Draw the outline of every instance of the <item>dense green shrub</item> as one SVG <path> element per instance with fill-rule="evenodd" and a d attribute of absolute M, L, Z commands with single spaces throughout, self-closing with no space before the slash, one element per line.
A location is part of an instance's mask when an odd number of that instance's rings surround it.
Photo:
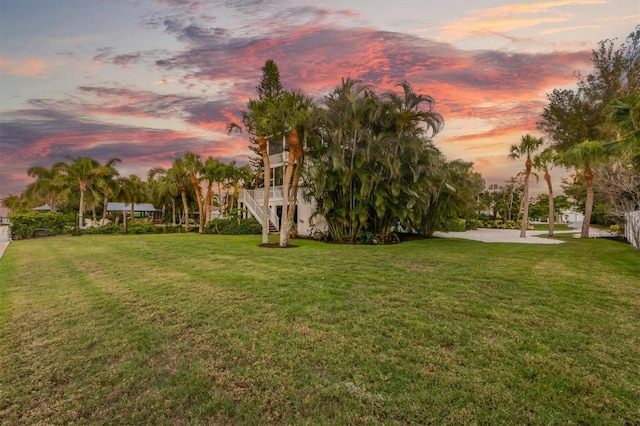
<path fill-rule="evenodd" d="M 171 233 L 178 233 L 185 232 L 183 226 L 174 226 L 170 225 L 158 226 L 148 222 L 138 221 L 134 221 L 127 224 L 127 234 L 148 234 Z M 83 234 L 124 234 L 124 226 L 121 222 L 120 224 L 110 224 L 98 227 L 84 228 L 82 231 Z M 188 232 L 197 232 L 198 227 L 190 227 Z"/>
<path fill-rule="evenodd" d="M 466 222 L 466 230 L 476 230 L 480 228 L 484 227 L 484 223 L 482 220 L 474 219 L 467 219 Z"/>
<path fill-rule="evenodd" d="M 608 213 L 609 209 L 609 205 L 600 203 L 601 204 L 594 204 L 591 216 L 591 221 L 590 219 L 591 224 L 597 225 L 608 226 L 612 224 L 612 220 Z"/>
<path fill-rule="evenodd" d="M 29 212 L 27 213 L 16 213 L 8 215 L 12 228 L 13 238 L 17 239 L 26 238 L 34 238 L 42 234 L 51 235 L 69 234 L 74 225 L 74 215 L 67 215 L 57 212 Z"/>
<path fill-rule="evenodd" d="M 445 222 L 442 231 L 447 232 L 464 232 L 466 228 L 466 223 L 468 222 L 464 219 L 458 218 L 454 219 L 451 219 Z"/>
<path fill-rule="evenodd" d="M 82 230 L 82 234 L 116 234 L 123 233 L 124 229 L 122 225 L 108 224 L 103 226 L 86 228 Z"/>
<path fill-rule="evenodd" d="M 259 222 L 255 219 L 251 218 L 236 220 L 238 219 L 214 219 L 208 222 L 205 226 L 205 233 L 216 234 L 216 233 L 228 235 L 238 235 L 261 234 L 262 228 Z"/>

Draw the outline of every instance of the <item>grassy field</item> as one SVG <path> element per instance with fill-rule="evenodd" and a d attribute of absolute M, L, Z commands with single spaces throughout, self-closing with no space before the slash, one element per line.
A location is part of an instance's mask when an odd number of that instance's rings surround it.
<path fill-rule="evenodd" d="M 0 424 L 71 424 L 631 424 L 640 424 L 640 255 L 629 246 L 611 241 L 570 239 L 559 245 L 493 244 L 451 239 L 418 240 L 390 246 L 353 246 L 294 240 L 295 249 L 258 248 L 259 236 L 176 235 L 60 237 L 12 242 L 0 262 Z"/>

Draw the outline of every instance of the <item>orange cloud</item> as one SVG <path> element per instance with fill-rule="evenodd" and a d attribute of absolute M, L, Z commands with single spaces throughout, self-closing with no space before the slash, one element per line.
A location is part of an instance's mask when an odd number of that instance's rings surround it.
<path fill-rule="evenodd" d="M 29 77 L 43 76 L 46 65 L 47 65 L 45 60 L 38 58 L 29 58 L 20 60 L 8 59 L 0 59 L 0 75 L 11 75 Z"/>
<path fill-rule="evenodd" d="M 457 39 L 470 34 L 483 34 L 497 32 L 505 32 L 557 22 L 564 22 L 570 19 L 569 15 L 559 16 L 549 16 L 550 12 L 568 6 L 575 6 L 607 4 L 609 0 L 563 0 L 532 3 L 517 3 L 488 9 L 472 11 L 473 15 L 453 21 L 441 28 L 449 38 Z M 528 18 L 518 17 L 522 15 L 540 15 L 535 17 Z"/>

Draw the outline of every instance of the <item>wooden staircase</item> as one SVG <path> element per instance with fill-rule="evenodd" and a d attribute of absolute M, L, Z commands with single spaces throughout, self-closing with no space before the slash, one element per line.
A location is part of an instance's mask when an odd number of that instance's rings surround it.
<path fill-rule="evenodd" d="M 272 221 L 269 221 L 269 233 L 271 234 L 275 234 L 279 233 L 279 230 Z"/>

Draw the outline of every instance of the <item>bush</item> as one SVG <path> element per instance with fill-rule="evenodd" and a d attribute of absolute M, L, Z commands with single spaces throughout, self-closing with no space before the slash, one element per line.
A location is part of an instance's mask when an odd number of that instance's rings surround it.
<path fill-rule="evenodd" d="M 476 230 L 480 228 L 484 227 L 484 223 L 482 220 L 474 219 L 467 219 L 466 222 L 466 230 Z"/>
<path fill-rule="evenodd" d="M 74 226 L 74 215 L 67 215 L 57 212 L 31 212 L 27 213 L 17 213 L 8 215 L 11 225 L 14 239 L 29 238 L 33 238 L 39 236 L 38 230 L 46 230 L 46 235 L 58 235 L 71 233 L 70 229 Z"/>
<path fill-rule="evenodd" d="M 446 221 L 441 230 L 445 232 L 464 232 L 466 229 L 466 225 L 467 221 L 464 219 L 456 218 L 458 219 L 451 219 Z"/>
<path fill-rule="evenodd" d="M 205 226 L 205 233 L 213 234 L 217 233 L 227 235 L 240 235 L 261 234 L 262 228 L 259 222 L 253 218 L 236 220 L 238 219 L 214 219 L 208 222 Z"/>
<path fill-rule="evenodd" d="M 127 234 L 149 234 L 172 233 L 176 233 L 185 232 L 183 226 L 174 226 L 170 225 L 158 226 L 148 222 L 142 221 L 130 221 L 127 226 Z M 82 234 L 107 234 L 111 235 L 118 234 L 124 234 L 124 224 L 110 224 L 102 226 L 82 229 Z M 198 232 L 198 227 L 190 227 L 188 232 Z"/>
<path fill-rule="evenodd" d="M 508 220 L 506 221 L 505 221 L 503 229 L 509 229 L 513 230 L 521 228 L 520 227 L 520 223 L 512 220 Z"/>

